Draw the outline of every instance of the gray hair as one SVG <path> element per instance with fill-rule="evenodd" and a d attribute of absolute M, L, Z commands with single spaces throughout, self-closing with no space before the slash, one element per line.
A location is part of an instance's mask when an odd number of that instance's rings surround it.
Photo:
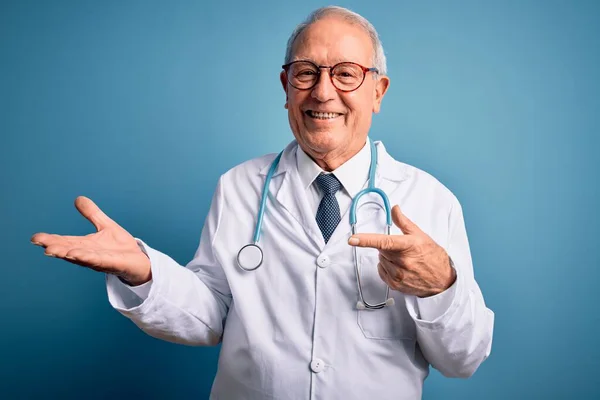
<path fill-rule="evenodd" d="M 292 62 L 292 49 L 295 41 L 300 34 L 311 24 L 327 16 L 332 15 L 338 16 L 351 23 L 361 26 L 369 35 L 371 39 L 374 51 L 372 63 L 374 67 L 378 69 L 380 75 L 386 75 L 387 71 L 386 58 L 381 41 L 375 28 L 368 20 L 357 13 L 345 8 L 337 6 L 328 6 L 317 9 L 310 14 L 305 21 L 299 24 L 292 33 L 288 40 L 287 45 L 284 64 Z"/>

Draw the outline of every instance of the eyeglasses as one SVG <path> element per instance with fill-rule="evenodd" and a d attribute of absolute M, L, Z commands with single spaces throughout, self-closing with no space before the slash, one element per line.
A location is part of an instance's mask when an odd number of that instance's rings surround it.
<path fill-rule="evenodd" d="M 310 61 L 301 60 L 289 63 L 282 66 L 286 73 L 288 81 L 294 88 L 301 90 L 306 90 L 311 89 L 318 83 L 321 72 L 321 69 L 329 69 L 329 75 L 332 83 L 336 89 L 345 92 L 350 92 L 359 88 L 362 84 L 368 72 L 378 73 L 378 68 L 368 68 L 356 63 L 350 62 L 343 62 L 330 66 L 318 66 Z"/>

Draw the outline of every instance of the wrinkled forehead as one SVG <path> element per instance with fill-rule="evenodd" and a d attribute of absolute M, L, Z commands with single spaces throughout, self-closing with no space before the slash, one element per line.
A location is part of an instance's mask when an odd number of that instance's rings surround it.
<path fill-rule="evenodd" d="M 357 24 L 346 21 L 338 17 L 327 17 L 309 25 L 295 40 L 292 52 L 292 60 L 310 60 L 320 65 L 332 65 L 339 62 L 351 61 L 371 68 L 374 53 L 372 42 L 369 35 L 364 28 Z"/>

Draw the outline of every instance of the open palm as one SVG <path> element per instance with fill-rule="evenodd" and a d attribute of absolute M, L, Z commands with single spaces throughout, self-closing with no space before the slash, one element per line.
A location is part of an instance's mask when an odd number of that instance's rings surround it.
<path fill-rule="evenodd" d="M 72 263 L 86 267 L 94 270 L 112 274 L 119 276 L 128 282 L 135 285 L 149 281 L 151 277 L 150 261 L 146 255 L 142 252 L 133 236 L 111 219 L 90 199 L 81 195 L 75 199 L 75 208 L 96 227 L 97 232 L 83 236 L 67 236 L 43 233 L 37 233 L 32 236 L 31 243 L 44 247 L 46 255 L 63 259 Z"/>

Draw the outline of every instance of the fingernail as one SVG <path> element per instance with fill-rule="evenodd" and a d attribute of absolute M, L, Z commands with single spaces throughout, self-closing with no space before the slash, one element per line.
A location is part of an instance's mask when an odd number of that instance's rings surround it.
<path fill-rule="evenodd" d="M 33 241 L 31 241 L 32 244 L 40 246 L 42 245 L 42 243 Z"/>
<path fill-rule="evenodd" d="M 351 245 L 358 245 L 359 243 L 359 239 L 355 237 L 350 237 L 349 241 L 347 242 Z"/>
<path fill-rule="evenodd" d="M 75 260 L 75 258 L 70 256 L 65 256 L 65 259 L 71 260 Z"/>
<path fill-rule="evenodd" d="M 57 257 L 53 254 L 49 254 L 45 253 L 46 256 L 55 258 Z"/>

